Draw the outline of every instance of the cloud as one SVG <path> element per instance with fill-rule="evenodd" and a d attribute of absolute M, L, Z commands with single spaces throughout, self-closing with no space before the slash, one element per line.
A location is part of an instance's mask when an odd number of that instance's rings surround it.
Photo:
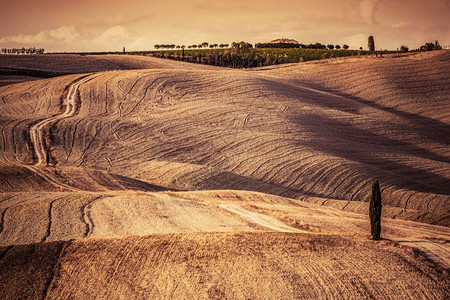
<path fill-rule="evenodd" d="M 357 34 L 345 37 L 342 40 L 342 42 L 350 46 L 351 49 L 359 49 L 359 47 L 363 47 L 364 49 L 367 47 L 368 35 L 363 33 L 359 33 Z"/>
<path fill-rule="evenodd" d="M 400 22 L 392 25 L 389 27 L 396 28 L 402 28 L 411 26 L 412 22 L 410 21 L 402 21 Z"/>
<path fill-rule="evenodd" d="M 375 18 L 375 13 L 381 0 L 363 0 L 360 5 L 360 9 L 361 15 L 364 21 L 369 25 L 377 24 L 378 23 Z"/>
<path fill-rule="evenodd" d="M 69 25 L 53 29 L 41 31 L 35 34 L 25 35 L 22 34 L 0 38 L 0 45 L 8 47 L 18 47 L 29 46 L 42 47 L 51 51 L 109 51 L 120 50 L 123 45 L 129 45 L 139 38 L 125 26 L 112 26 L 100 33 L 94 33 L 87 30 L 82 30 L 73 25 Z"/>
<path fill-rule="evenodd" d="M 128 29 L 127 27 L 119 25 L 120 26 L 114 26 L 107 29 L 101 34 L 92 38 L 89 42 L 90 46 L 91 47 L 99 51 L 112 51 L 117 50 L 123 46 L 128 46 L 135 43 L 139 39 L 138 35 Z"/>
<path fill-rule="evenodd" d="M 202 1 L 204 2 L 199 2 L 194 5 L 194 6 L 196 9 L 205 10 L 218 9 L 218 6 L 217 6 L 213 4 L 209 1 Z"/>
<path fill-rule="evenodd" d="M 49 30 L 45 30 L 41 31 L 36 34 L 32 35 L 24 35 L 22 34 L 0 38 L 0 43 L 11 44 L 25 44 L 29 45 L 34 44 L 43 45 L 41 44 L 56 43 L 69 43 L 76 40 L 80 39 L 80 34 L 75 26 L 71 25 L 72 26 L 62 26 L 58 28 Z"/>
<path fill-rule="evenodd" d="M 131 34 L 128 29 L 123 26 L 114 26 L 104 31 L 100 38 L 105 38 L 115 40 L 115 39 L 126 38 L 130 36 Z"/>
<path fill-rule="evenodd" d="M 214 11 L 220 13 L 221 15 L 233 12 L 240 11 L 247 11 L 252 10 L 252 11 L 256 8 L 245 4 L 245 1 L 229 1 L 221 2 L 208 0 L 204 0 L 196 3 L 193 6 L 195 10 L 212 11 Z"/>
<path fill-rule="evenodd" d="M 108 15 L 102 19 L 98 19 L 94 21 L 88 22 L 84 22 L 78 24 L 85 27 L 94 26 L 107 26 L 128 25 L 133 24 L 145 21 L 150 19 L 156 16 L 156 13 L 152 12 L 151 13 L 137 14 L 122 14 Z"/>

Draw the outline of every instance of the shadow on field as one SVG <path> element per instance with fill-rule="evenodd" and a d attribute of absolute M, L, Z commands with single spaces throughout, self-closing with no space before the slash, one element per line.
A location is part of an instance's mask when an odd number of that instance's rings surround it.
<path fill-rule="evenodd" d="M 310 141 L 299 141 L 298 145 L 307 146 L 329 154 L 367 165 L 370 169 L 365 173 L 369 177 L 394 177 L 395 184 L 399 187 L 423 192 L 450 195 L 450 182 L 446 177 L 394 161 L 387 158 L 393 154 L 408 156 L 413 156 L 426 160 L 430 160 L 445 163 L 450 163 L 450 159 L 446 157 L 402 140 L 391 138 L 386 135 L 377 134 L 375 129 L 363 129 L 342 120 L 327 118 L 317 114 L 306 114 L 303 110 L 301 119 L 295 115 L 290 118 L 291 122 L 300 126 L 303 131 L 307 128 L 311 133 L 317 133 L 317 137 Z M 405 112 L 363 99 L 314 86 L 305 87 L 269 81 L 270 86 L 275 84 L 289 96 L 296 98 L 300 101 L 327 109 L 331 109 L 353 114 L 357 114 L 358 110 L 366 106 L 388 113 L 393 114 L 405 120 L 407 124 L 389 124 L 397 132 L 414 133 L 428 139 L 444 145 L 450 144 L 450 126 L 440 121 L 410 113 Z"/>

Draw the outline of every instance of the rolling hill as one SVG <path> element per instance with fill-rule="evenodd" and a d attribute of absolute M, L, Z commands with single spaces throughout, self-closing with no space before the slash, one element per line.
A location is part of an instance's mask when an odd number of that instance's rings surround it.
<path fill-rule="evenodd" d="M 21 82 L 0 87 L 0 271 L 0 299 L 27 298 L 240 298 L 416 298 L 445 299 L 449 297 L 450 179 L 450 102 L 449 51 L 380 57 L 356 57 L 267 67 L 249 70 L 224 69 L 145 57 L 122 56 L 44 56 L 40 58 L 0 58 L 3 68 L 9 68 L 72 73 L 65 76 Z M 375 177 L 381 181 L 383 204 L 383 241 L 370 241 L 367 214 L 371 183 Z"/>

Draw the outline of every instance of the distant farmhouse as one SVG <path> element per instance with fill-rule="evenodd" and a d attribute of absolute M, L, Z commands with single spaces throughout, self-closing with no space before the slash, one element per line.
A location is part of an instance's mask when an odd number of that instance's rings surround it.
<path fill-rule="evenodd" d="M 257 43 L 256 42 L 255 47 L 260 48 L 300 48 L 300 46 L 299 42 L 293 39 L 281 38 L 280 39 L 276 39 L 269 42 L 263 43 Z"/>
<path fill-rule="evenodd" d="M 299 44 L 299 42 L 293 39 L 290 39 L 283 38 L 279 39 L 276 39 L 272 41 L 271 41 L 268 43 L 275 44 Z"/>

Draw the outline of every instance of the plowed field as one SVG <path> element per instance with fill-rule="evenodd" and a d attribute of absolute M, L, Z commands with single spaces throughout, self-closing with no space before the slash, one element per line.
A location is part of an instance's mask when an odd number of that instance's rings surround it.
<path fill-rule="evenodd" d="M 435 51 L 401 56 L 345 58 L 245 70 L 225 69 L 146 57 L 120 56 L 70 56 L 0 57 L 1 68 L 74 73 L 70 75 L 44 79 L 21 77 L 21 83 L 5 84 L 0 90 L 0 299 L 33 298 L 66 299 L 154 298 L 321 299 L 339 298 L 444 299 L 450 298 L 450 147 L 450 51 Z M 368 199 L 374 177 L 381 182 L 383 204 L 382 241 L 369 240 Z"/>

